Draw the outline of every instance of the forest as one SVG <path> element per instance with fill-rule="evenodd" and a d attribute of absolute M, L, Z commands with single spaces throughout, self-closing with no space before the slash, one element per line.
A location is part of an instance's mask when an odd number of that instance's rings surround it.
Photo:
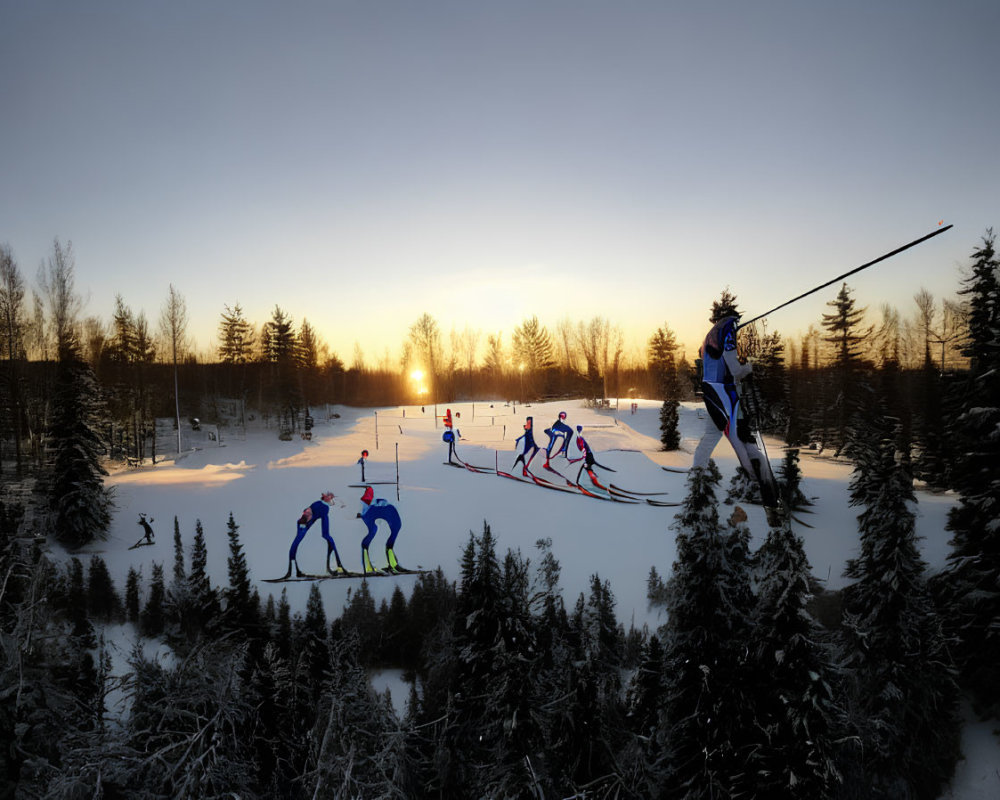
<path fill-rule="evenodd" d="M 481 360 L 476 333 L 455 334 L 446 348 L 436 321 L 425 313 L 414 322 L 399 362 L 366 366 L 359 351 L 349 367 L 327 349 L 311 326 L 277 307 L 258 327 L 236 305 L 222 309 L 216 358 L 198 360 L 185 350 L 185 300 L 172 286 L 155 330 L 119 296 L 111 322 L 85 318 L 75 286 L 72 248 L 56 241 L 31 298 L 10 247 L 0 247 L 0 694 L 0 797 L 271 798 L 940 798 L 960 758 L 961 702 L 985 719 L 1000 719 L 1000 470 L 1000 265 L 990 229 L 974 247 L 953 301 L 918 292 L 908 317 L 887 306 L 870 315 L 845 282 L 820 321 L 798 342 L 760 326 L 743 329 L 741 353 L 753 363 L 752 420 L 790 448 L 780 479 L 787 509 L 803 508 L 794 457 L 797 448 L 831 452 L 852 463 L 851 502 L 857 510 L 862 549 L 847 568 L 852 583 L 834 597 L 820 591 L 787 519 L 754 551 L 744 518 L 720 512 L 718 471 L 691 470 L 683 505 L 671 528 L 679 553 L 670 575 L 648 573 L 648 602 L 667 613 L 657 630 L 627 628 L 616 618 L 614 587 L 595 575 L 588 591 L 567 604 L 559 591 L 559 556 L 543 538 L 532 555 L 499 551 L 488 521 L 467 540 L 456 583 L 432 572 L 377 607 L 363 582 L 342 615 L 329 619 L 315 585 L 305 611 L 292 611 L 284 597 L 262 601 L 247 572 L 237 518 L 228 519 L 228 585 L 213 585 L 206 573 L 206 534 L 199 528 L 187 553 L 175 520 L 173 565 L 115 586 L 101 557 L 55 559 L 49 554 L 101 540 L 114 508 L 106 471 L 146 463 L 173 446 L 157 420 L 246 426 L 252 416 L 282 436 L 308 432 L 311 410 L 323 404 L 371 405 L 498 398 L 653 398 L 661 402 L 662 446 L 675 449 L 677 403 L 695 397 L 698 364 L 686 361 L 668 324 L 651 332 L 644 360 L 625 356 L 620 329 L 601 317 L 548 330 L 534 316 L 515 327 L 508 344 L 491 334 Z M 946 569 L 931 574 L 914 544 L 914 485 L 957 496 L 948 524 L 952 553 Z M 104 631 L 125 624 L 170 648 L 165 662 L 136 647 L 127 676 L 113 682 Z M 405 669 L 412 688 L 402 715 L 370 686 L 369 669 Z M 739 312 L 738 300 L 726 287 L 710 308 L 713 320 Z M 127 713 L 110 715 L 109 696 L 126 695 Z"/>

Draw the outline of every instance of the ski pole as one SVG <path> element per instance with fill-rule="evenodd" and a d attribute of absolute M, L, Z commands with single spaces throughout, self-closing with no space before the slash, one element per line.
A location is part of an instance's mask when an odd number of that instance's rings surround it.
<path fill-rule="evenodd" d="M 771 314 L 776 311 L 854 274 L 885 260 L 951 229 L 953 225 L 948 225 L 898 248 L 875 259 L 846 272 L 777 306 L 766 312 L 758 315 L 747 321 L 738 324 L 737 329 L 744 327 Z"/>

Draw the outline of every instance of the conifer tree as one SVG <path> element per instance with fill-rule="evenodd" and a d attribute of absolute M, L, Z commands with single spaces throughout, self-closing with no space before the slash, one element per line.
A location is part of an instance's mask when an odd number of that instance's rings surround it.
<path fill-rule="evenodd" d="M 173 536 L 174 550 L 173 581 L 174 585 L 183 585 L 186 581 L 186 573 L 183 542 L 181 536 L 179 522 L 175 514 L 173 525 L 174 532 Z"/>
<path fill-rule="evenodd" d="M 248 566 L 239 535 L 239 528 L 230 512 L 227 524 L 227 535 L 229 542 L 229 555 L 227 562 L 229 586 L 225 593 L 227 600 L 227 614 L 246 635 L 256 635 L 260 624 L 260 611 L 259 604 L 251 593 L 251 585 Z"/>
<path fill-rule="evenodd" d="M 872 331 L 861 329 L 866 309 L 857 307 L 850 288 L 844 282 L 836 298 L 828 303 L 835 311 L 823 315 L 822 324 L 828 334 L 822 338 L 834 348 L 832 368 L 832 392 L 827 403 L 828 426 L 824 433 L 826 442 L 831 442 L 839 453 L 848 441 L 848 429 L 858 409 L 853 399 L 857 392 L 862 362 L 862 346 Z"/>
<path fill-rule="evenodd" d="M 926 565 L 916 548 L 913 477 L 897 456 L 896 433 L 885 412 L 884 401 L 870 392 L 867 410 L 860 418 L 864 435 L 854 436 L 852 448 L 856 466 L 851 484 L 852 504 L 863 508 L 859 518 L 861 548 L 859 557 L 849 562 L 845 574 L 855 581 L 844 590 L 844 626 L 848 659 L 856 674 L 854 703 L 863 721 L 861 762 L 847 765 L 851 779 L 871 788 L 875 797 L 907 796 L 934 800 L 952 775 L 959 749 L 958 693 L 946 640 L 925 579 Z"/>
<path fill-rule="evenodd" d="M 677 343 L 674 332 L 665 324 L 656 330 L 650 339 L 648 347 L 648 366 L 655 379 L 659 393 L 664 401 L 660 411 L 660 438 L 663 449 L 668 451 L 678 449 L 680 445 L 679 422 L 679 402 L 681 395 L 676 360 Z"/>
<path fill-rule="evenodd" d="M 357 645 L 357 659 L 363 667 L 367 668 L 376 664 L 380 646 L 379 641 L 381 633 L 374 600 L 367 580 L 362 582 L 358 589 L 350 594 L 339 622 L 345 633 L 350 633 Z"/>
<path fill-rule="evenodd" d="M 104 622 L 117 622 L 121 615 L 122 605 L 105 562 L 101 557 L 95 554 L 91 558 L 88 571 L 87 592 L 87 608 L 90 615 L 97 620 Z"/>
<path fill-rule="evenodd" d="M 130 793 L 147 793 L 151 796 L 192 797 L 253 796 L 252 779 L 255 774 L 253 738 L 246 733 L 254 729 L 255 713 L 239 675 L 246 673 L 246 651 L 205 640 L 171 668 L 146 657 L 138 647 L 131 658 L 132 678 L 129 688 L 131 713 L 127 722 L 128 748 L 117 755 L 115 772 L 126 775 Z"/>
<path fill-rule="evenodd" d="M 126 581 L 125 596 L 124 604 L 126 621 L 138 626 L 140 619 L 140 591 L 141 577 L 139 572 L 134 566 L 130 566 Z"/>
<path fill-rule="evenodd" d="M 52 527 L 58 540 L 68 547 L 75 548 L 105 537 L 110 523 L 111 493 L 102 480 L 107 473 L 101 462 L 104 446 L 99 430 L 101 416 L 100 391 L 94 374 L 89 365 L 80 358 L 75 339 L 70 335 L 61 345 L 54 397 L 52 423 L 49 430 L 52 452 L 51 475 L 49 489 L 50 502 L 54 515 Z"/>
<path fill-rule="evenodd" d="M 316 796 L 327 787 L 337 787 L 339 796 L 396 798 L 402 800 L 413 795 L 403 767 L 402 741 L 397 732 L 397 722 L 372 689 L 367 674 L 358 657 L 360 644 L 353 630 L 344 628 L 337 620 L 331 629 L 331 658 L 333 666 L 324 682 L 315 725 L 310 737 L 311 750 L 305 784 Z"/>
<path fill-rule="evenodd" d="M 313 700 L 317 699 L 322 682 L 330 668 L 328 649 L 328 640 L 327 619 L 318 585 L 313 582 L 308 596 L 305 615 L 298 627 L 297 634 L 299 658 L 305 669 Z"/>
<path fill-rule="evenodd" d="M 660 633 L 664 648 L 664 696 L 658 744 L 663 752 L 663 797 L 694 798 L 725 797 L 746 778 L 748 753 L 753 741 L 751 719 L 756 675 L 746 675 L 743 665 L 752 612 L 745 533 L 737 530 L 726 533 L 720 529 L 715 493 L 718 480 L 709 469 L 692 469 L 684 505 L 677 519 L 677 561 L 667 588 L 668 621 Z"/>
<path fill-rule="evenodd" d="M 152 566 L 152 573 L 149 594 L 140 618 L 140 627 L 143 634 L 148 637 L 158 636 L 164 631 L 165 621 L 165 598 L 166 592 L 162 564 L 154 562 Z"/>
<path fill-rule="evenodd" d="M 837 741 L 841 728 L 843 711 L 836 696 L 840 678 L 834 665 L 832 648 L 824 642 L 819 628 L 807 611 L 812 577 L 800 537 L 794 535 L 787 521 L 781 528 L 772 528 L 754 560 L 758 580 L 757 599 L 751 643 L 752 660 L 763 676 L 756 723 L 758 743 L 749 761 L 749 780 L 760 797 L 798 799 L 836 797 L 841 777 L 836 767 Z"/>
<path fill-rule="evenodd" d="M 957 657 L 963 684 L 972 692 L 977 710 L 985 716 L 1000 716 L 1000 683 L 996 678 L 996 666 L 1000 661 L 1000 554 L 1000 469 L 1000 273 L 1000 262 L 996 256 L 994 232 L 990 228 L 972 254 L 973 265 L 961 291 L 968 299 L 968 335 L 962 353 L 971 360 L 969 372 L 957 388 L 951 430 L 956 449 L 951 482 L 960 495 L 958 505 L 949 514 L 948 528 L 952 533 L 949 567 L 941 583 L 949 606 L 949 629 L 958 639 Z"/>

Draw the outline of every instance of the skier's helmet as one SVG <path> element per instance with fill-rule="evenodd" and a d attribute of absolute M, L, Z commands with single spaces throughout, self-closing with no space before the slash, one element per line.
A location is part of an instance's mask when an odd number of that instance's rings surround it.
<path fill-rule="evenodd" d="M 577 425 L 576 428 L 577 434 L 582 433 L 583 426 L 581 425 Z"/>
<path fill-rule="evenodd" d="M 566 419 L 567 415 L 565 411 L 560 411 L 558 417 L 561 421 L 562 420 Z"/>
<path fill-rule="evenodd" d="M 369 455 L 369 451 L 365 450 L 363 450 L 361 455 L 362 455 L 363 458 L 367 458 Z"/>
<path fill-rule="evenodd" d="M 326 491 L 322 493 L 321 498 L 323 501 L 329 503 L 334 499 L 334 493 L 331 491 Z"/>
<path fill-rule="evenodd" d="M 370 504 L 374 497 L 374 492 L 371 486 L 366 486 L 364 492 L 362 496 L 362 501 Z"/>

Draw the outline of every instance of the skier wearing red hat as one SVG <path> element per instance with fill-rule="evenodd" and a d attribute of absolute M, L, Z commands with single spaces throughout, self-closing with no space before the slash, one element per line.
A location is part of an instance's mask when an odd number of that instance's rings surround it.
<path fill-rule="evenodd" d="M 371 486 L 366 486 L 361 499 L 361 508 L 357 516 L 362 519 L 368 529 L 368 533 L 362 542 L 362 565 L 364 574 L 372 574 L 380 572 L 372 566 L 369 553 L 369 547 L 377 533 L 377 523 L 379 519 L 384 520 L 389 527 L 390 533 L 386 545 L 387 571 L 393 573 L 400 573 L 408 571 L 399 565 L 393 547 L 401 527 L 401 521 L 397 508 L 382 498 L 375 499 L 373 490 Z"/>

